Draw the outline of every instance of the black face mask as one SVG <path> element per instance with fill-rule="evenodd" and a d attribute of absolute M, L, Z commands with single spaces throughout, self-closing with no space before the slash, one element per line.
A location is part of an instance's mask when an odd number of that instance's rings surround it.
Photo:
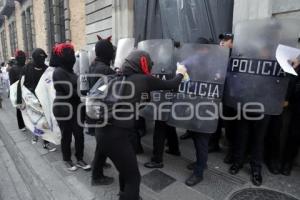
<path fill-rule="evenodd" d="M 47 57 L 47 55 L 44 50 L 38 48 L 34 50 L 32 55 L 33 61 L 33 63 L 37 65 L 37 67 L 45 65 L 45 61 Z"/>
<path fill-rule="evenodd" d="M 26 61 L 26 57 L 20 56 L 21 57 L 16 57 L 17 64 L 20 66 L 24 66 Z"/>

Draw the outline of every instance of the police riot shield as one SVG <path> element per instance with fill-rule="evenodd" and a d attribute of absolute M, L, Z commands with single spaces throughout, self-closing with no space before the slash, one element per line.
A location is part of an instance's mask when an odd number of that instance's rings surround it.
<path fill-rule="evenodd" d="M 79 51 L 78 51 L 75 53 L 76 61 L 73 67 L 73 70 L 76 75 L 80 76 L 80 72 L 79 59 L 80 61 L 79 56 Z"/>
<path fill-rule="evenodd" d="M 164 80 L 168 80 L 173 78 L 176 70 L 176 65 L 174 61 L 174 48 L 173 41 L 168 39 L 163 40 L 159 39 L 155 40 L 149 40 L 143 41 L 138 44 L 138 49 L 143 50 L 149 53 L 153 63 L 151 74 L 156 77 Z M 172 94 L 171 91 L 155 91 L 150 93 L 151 99 L 151 105 L 146 106 L 141 112 L 140 115 L 147 119 L 154 120 L 158 120 L 165 121 L 168 119 L 169 113 L 167 112 L 157 112 L 160 110 L 169 110 L 172 98 Z"/>
<path fill-rule="evenodd" d="M 89 59 L 88 52 L 85 50 L 80 50 L 79 53 L 79 59 L 80 77 L 80 91 L 88 91 L 90 89 L 89 87 L 88 78 L 87 80 L 87 75 L 89 72 Z"/>
<path fill-rule="evenodd" d="M 120 39 L 118 42 L 117 48 L 115 61 L 114 64 L 114 68 L 117 69 L 121 69 L 122 65 L 123 64 L 125 60 L 134 48 L 135 43 L 135 39 L 133 38 L 123 38 L 125 39 Z"/>
<path fill-rule="evenodd" d="M 88 50 L 88 54 L 89 64 L 90 66 L 94 61 L 96 57 L 95 47 L 91 48 Z"/>
<path fill-rule="evenodd" d="M 217 130 L 219 115 L 219 109 L 223 94 L 224 85 L 225 81 L 229 56 L 229 50 L 216 45 L 198 44 L 184 44 L 176 53 L 176 61 L 183 64 L 186 66 L 188 75 L 189 76 L 188 80 L 184 80 L 179 87 L 177 94 L 173 97 L 173 103 L 168 121 L 167 122 L 169 125 L 197 132 L 206 133 L 213 133 Z"/>
<path fill-rule="evenodd" d="M 300 29 L 300 20 L 286 19 L 264 19 L 262 20 L 254 20 L 240 23 L 236 25 L 235 31 L 234 46 L 229 64 L 224 96 L 224 103 L 229 106 L 238 109 L 248 110 L 253 109 L 259 112 L 270 115 L 277 115 L 281 114 L 287 91 L 289 79 L 287 75 L 283 71 L 280 66 L 276 61 L 275 54 L 278 44 L 282 44 L 294 47 L 297 46 Z"/>

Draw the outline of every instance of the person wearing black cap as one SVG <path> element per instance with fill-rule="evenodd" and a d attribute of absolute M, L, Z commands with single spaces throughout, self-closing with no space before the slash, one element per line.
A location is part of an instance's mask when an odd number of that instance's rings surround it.
<path fill-rule="evenodd" d="M 234 35 L 231 33 L 224 33 L 219 35 L 220 42 L 220 46 L 221 46 L 232 49 L 233 47 L 233 43 Z"/>
<path fill-rule="evenodd" d="M 222 135 L 222 131 L 221 130 L 224 125 L 226 137 L 228 144 L 228 151 L 224 159 L 224 163 L 229 164 L 231 164 L 233 160 L 232 157 L 232 146 L 235 129 L 235 121 L 230 120 L 232 121 L 220 121 L 218 128 L 218 131 L 214 134 L 211 135 L 210 139 L 209 148 L 209 152 L 215 152 L 220 150 L 220 148 L 219 143 Z M 231 53 L 233 47 L 233 43 L 234 35 L 231 33 L 224 33 L 219 35 L 220 42 L 219 45 L 225 48 L 229 48 Z M 230 116 L 234 116 L 236 115 L 235 110 L 227 106 L 223 105 L 223 107 L 224 115 L 229 117 Z"/>
<path fill-rule="evenodd" d="M 120 200 L 139 200 L 139 189 L 141 178 L 134 150 L 129 138 L 129 135 L 136 131 L 137 116 L 137 106 L 141 101 L 143 93 L 159 90 L 169 90 L 178 88 L 186 72 L 186 68 L 183 66 L 179 66 L 177 72 L 178 75 L 173 79 L 167 81 L 161 80 L 155 77 L 151 76 L 150 72 L 152 67 L 152 62 L 148 53 L 140 50 L 135 50 L 126 58 L 122 68 L 122 72 L 128 82 L 132 83 L 134 87 L 125 87 L 125 88 L 122 94 L 128 97 L 131 93 L 134 97 L 125 99 L 121 98 L 120 101 L 124 104 L 119 114 L 115 109 L 116 113 L 110 124 L 101 129 L 99 133 L 101 149 L 101 152 L 110 158 L 119 172 L 120 192 Z M 116 116 L 124 118 L 124 120 L 117 119 Z M 135 109 L 129 111 L 128 106 Z M 125 113 L 123 109 L 127 111 Z"/>
<path fill-rule="evenodd" d="M 85 170 L 90 170 L 91 167 L 83 160 L 84 152 L 84 141 L 83 128 L 78 124 L 78 120 L 83 119 L 85 112 L 82 110 L 78 111 L 79 106 L 81 103 L 80 97 L 78 96 L 77 89 L 78 76 L 74 73 L 73 69 L 76 59 L 73 45 L 69 43 L 63 43 L 55 46 L 53 50 L 53 55 L 55 55 L 56 59 L 52 58 L 52 62 L 57 61 L 54 65 L 57 65 L 53 74 L 53 79 L 54 87 L 56 91 L 56 97 L 54 101 L 53 108 L 53 113 L 57 120 L 60 129 L 62 134 L 61 145 L 63 157 L 66 166 L 69 171 L 73 171 L 77 170 L 77 167 L 81 168 Z M 75 139 L 75 146 L 77 162 L 75 166 L 71 159 L 71 149 L 72 135 Z M 64 82 L 68 82 L 70 84 L 62 83 Z"/>
<path fill-rule="evenodd" d="M 19 81 L 21 75 L 23 71 L 23 68 L 25 64 L 26 60 L 26 56 L 24 52 L 22 51 L 17 51 L 15 55 L 15 57 L 16 61 L 10 60 L 8 64 L 12 66 L 9 71 L 10 86 L 16 82 Z M 17 120 L 19 129 L 23 131 L 27 131 L 26 130 L 24 122 L 20 109 L 17 108 L 16 111 Z"/>
<path fill-rule="evenodd" d="M 99 37 L 99 41 L 96 43 L 95 48 L 96 57 L 94 61 L 89 68 L 89 75 L 95 75 L 95 77 L 88 77 L 89 85 L 90 90 L 98 80 L 100 75 L 111 75 L 116 73 L 110 66 L 113 59 L 114 53 L 114 49 L 112 44 L 110 38 L 106 39 L 103 39 Z M 108 177 L 103 174 L 103 168 L 108 168 L 112 167 L 107 163 L 106 164 L 107 157 L 101 153 L 100 148 L 101 150 L 99 134 L 97 133 L 99 130 L 93 128 L 89 128 L 89 134 L 95 135 L 97 144 L 96 147 L 93 164 L 92 171 L 92 178 L 91 183 L 93 186 L 100 185 L 107 185 L 112 184 L 114 179 L 112 177 Z"/>
<path fill-rule="evenodd" d="M 47 55 L 43 49 L 37 48 L 33 50 L 32 57 L 32 61 L 27 64 L 24 68 L 23 73 L 22 71 L 22 76 L 24 76 L 24 86 L 35 95 L 35 90 L 39 82 L 41 77 L 46 70 L 48 66 L 44 63 L 47 57 Z M 43 143 L 43 148 L 51 152 L 55 151 L 57 149 L 55 148 L 50 146 L 50 143 L 44 140 Z M 33 140 L 32 141 L 33 144 L 37 143 L 38 139 L 38 136 L 34 136 Z M 18 103 L 22 103 L 20 99 L 21 98 L 18 98 L 20 102 Z"/>

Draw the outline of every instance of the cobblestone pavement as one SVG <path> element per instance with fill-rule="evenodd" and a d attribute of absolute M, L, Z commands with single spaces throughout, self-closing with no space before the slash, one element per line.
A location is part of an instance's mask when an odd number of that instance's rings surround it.
<path fill-rule="evenodd" d="M 0 111 L 0 162 L 3 163 L 0 167 L 0 199 L 7 200 L 32 200 L 30 199 L 43 200 L 53 199 L 62 200 L 114 200 L 118 199 L 118 180 L 115 168 L 106 170 L 104 174 L 115 177 L 115 182 L 112 186 L 98 187 L 93 187 L 90 185 L 91 173 L 80 170 L 72 173 L 64 169 L 61 159 L 60 146 L 57 152 L 49 153 L 43 149 L 41 143 L 31 145 L 31 134 L 28 132 L 24 133 L 19 131 L 16 124 L 15 111 L 11 106 L 10 102 L 6 99 L 3 103 L 3 107 Z M 237 176 L 233 176 L 227 173 L 228 166 L 222 162 L 225 152 L 214 153 L 209 155 L 208 169 L 206 170 L 203 182 L 194 187 L 189 187 L 185 186 L 184 182 L 191 172 L 186 169 L 186 165 L 190 163 L 194 158 L 194 153 L 192 141 L 181 141 L 181 145 L 182 157 L 174 157 L 169 155 L 165 155 L 165 168 L 157 170 L 151 170 L 143 167 L 143 163 L 149 160 L 151 153 L 152 139 L 151 130 L 151 123 L 149 123 L 148 135 L 143 138 L 143 144 L 145 148 L 145 154 L 138 156 L 138 160 L 140 169 L 143 179 L 141 186 L 141 195 L 144 200 L 241 200 L 252 200 L 256 199 L 263 200 L 289 200 L 300 199 L 300 169 L 296 168 L 290 177 L 278 176 L 273 176 L 264 168 L 263 172 L 264 176 L 264 185 L 260 188 L 256 188 L 251 184 L 249 176 L 249 167 L 245 167 Z M 86 135 L 85 140 L 85 157 L 88 162 L 92 162 L 95 146 L 95 141 L 93 137 Z M 179 131 L 180 135 L 184 131 Z"/>

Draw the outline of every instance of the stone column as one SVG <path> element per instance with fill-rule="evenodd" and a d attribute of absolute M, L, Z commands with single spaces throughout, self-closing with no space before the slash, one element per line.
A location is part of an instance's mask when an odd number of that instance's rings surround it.
<path fill-rule="evenodd" d="M 134 14 L 134 0 L 113 0 L 113 6 L 112 21 L 113 25 L 112 30 L 113 39 L 113 43 L 116 44 L 119 39 L 129 37 L 133 37 L 133 28 L 134 18 L 133 20 Z"/>

